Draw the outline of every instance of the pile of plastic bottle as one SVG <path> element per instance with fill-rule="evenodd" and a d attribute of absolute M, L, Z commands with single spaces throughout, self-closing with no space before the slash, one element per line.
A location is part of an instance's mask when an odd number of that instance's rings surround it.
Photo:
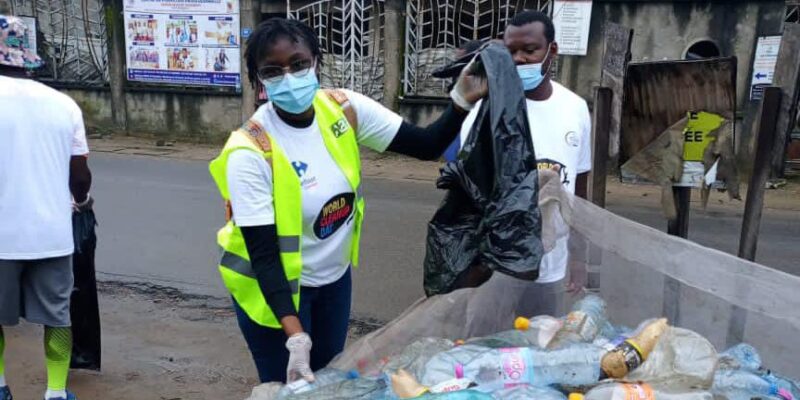
<path fill-rule="evenodd" d="M 737 400 L 764 399 L 787 400 L 800 399 L 800 390 L 795 382 L 771 372 L 763 366 L 758 352 L 750 345 L 740 344 L 720 353 L 702 336 L 692 331 L 669 326 L 665 319 L 644 320 L 637 328 L 615 327 L 607 319 L 605 302 L 597 296 L 589 295 L 577 302 L 570 313 L 562 318 L 547 316 L 517 319 L 512 330 L 485 337 L 454 341 L 438 338 L 423 339 L 409 345 L 401 352 L 383 361 L 377 373 L 363 374 L 358 371 L 323 370 L 317 372 L 314 383 L 299 381 L 287 385 L 267 384 L 255 388 L 250 400 L 351 399 L 376 400 L 393 399 L 448 400 L 489 399 L 588 400 L 685 400 L 720 399 Z"/>

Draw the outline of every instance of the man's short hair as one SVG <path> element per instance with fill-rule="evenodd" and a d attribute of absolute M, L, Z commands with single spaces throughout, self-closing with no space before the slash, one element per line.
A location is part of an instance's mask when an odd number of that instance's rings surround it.
<path fill-rule="evenodd" d="M 550 17 L 539 11 L 529 10 L 525 10 L 513 16 L 509 23 L 511 26 L 520 27 L 531 23 L 538 22 L 542 23 L 545 27 L 544 34 L 548 43 L 555 41 L 555 27 Z"/>

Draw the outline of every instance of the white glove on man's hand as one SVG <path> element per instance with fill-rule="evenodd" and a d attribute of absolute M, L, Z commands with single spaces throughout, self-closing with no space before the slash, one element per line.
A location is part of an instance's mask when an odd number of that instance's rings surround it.
<path fill-rule="evenodd" d="M 287 384 L 300 379 L 304 379 L 309 382 L 313 382 L 315 378 L 310 367 L 310 351 L 312 347 L 312 342 L 308 333 L 302 332 L 294 335 L 289 338 L 286 343 L 286 347 L 290 353 L 287 369 Z"/>
<path fill-rule="evenodd" d="M 453 88 L 450 93 L 450 97 L 456 105 L 464 110 L 468 111 L 472 109 L 477 101 L 484 97 L 488 92 L 488 83 L 484 72 L 479 70 L 477 66 L 477 55 L 462 70 Z"/>

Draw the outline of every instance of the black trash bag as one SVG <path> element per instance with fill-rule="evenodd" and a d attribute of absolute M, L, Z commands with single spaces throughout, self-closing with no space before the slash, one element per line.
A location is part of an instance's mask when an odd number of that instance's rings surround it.
<path fill-rule="evenodd" d="M 537 166 L 527 118 L 527 109 L 521 82 L 510 54 L 505 47 L 497 44 L 489 44 L 479 53 L 480 62 L 488 77 L 489 93 L 480 106 L 475 122 L 456 161 L 448 163 L 442 168 L 437 187 L 448 191 L 442 204 L 429 223 L 424 266 L 424 288 L 428 296 L 446 293 L 464 287 L 476 286 L 484 282 L 494 271 L 531 281 L 538 278 L 543 249 L 541 238 L 541 215 L 538 206 L 538 179 Z"/>
<path fill-rule="evenodd" d="M 72 354 L 70 368 L 77 369 L 100 370 L 101 364 L 101 332 L 97 288 L 95 272 L 95 252 L 97 240 L 95 230 L 97 223 L 92 209 L 73 213 L 72 219 L 75 248 L 73 259 L 74 286 L 71 296 L 70 312 L 71 316 L 73 341 Z"/>

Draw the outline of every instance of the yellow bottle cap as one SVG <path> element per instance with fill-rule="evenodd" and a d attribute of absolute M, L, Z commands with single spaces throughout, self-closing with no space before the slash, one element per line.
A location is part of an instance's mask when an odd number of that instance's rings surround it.
<path fill-rule="evenodd" d="M 529 329 L 530 327 L 530 321 L 528 318 L 522 317 L 517 317 L 514 322 L 514 328 L 518 330 L 525 331 Z"/>
<path fill-rule="evenodd" d="M 569 395 L 568 400 L 582 400 L 584 399 L 584 395 L 579 393 L 572 393 L 570 394 Z"/>

